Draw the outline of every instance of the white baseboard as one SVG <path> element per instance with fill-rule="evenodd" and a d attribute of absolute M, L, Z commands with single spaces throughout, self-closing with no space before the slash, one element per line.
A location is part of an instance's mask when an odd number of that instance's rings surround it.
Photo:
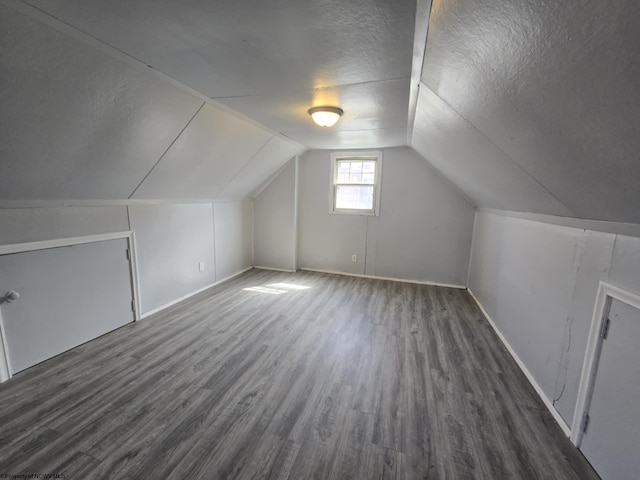
<path fill-rule="evenodd" d="M 150 316 L 174 305 L 208 289 L 223 283 L 254 268 L 255 267 L 248 267 L 240 271 L 225 278 L 215 282 L 206 286 L 181 297 L 141 315 L 141 319 L 144 319 Z"/>
<path fill-rule="evenodd" d="M 422 281 L 416 280 L 388 277 L 369 275 L 358 274 L 336 271 L 319 269 L 315 269 L 302 267 L 301 270 L 322 273 L 334 274 L 348 276 L 363 278 L 373 279 L 416 284 L 461 289 L 466 289 L 467 287 L 463 285 L 449 284 L 426 281 Z"/>
<path fill-rule="evenodd" d="M 255 265 L 253 268 L 257 269 L 273 271 L 278 271 L 282 272 L 295 273 L 296 271 L 292 269 L 284 269 L 271 267 L 261 266 Z"/>
<path fill-rule="evenodd" d="M 527 368 L 515 352 L 501 332 L 493 320 L 472 291 L 469 288 L 468 291 L 501 341 L 514 359 L 524 374 L 539 396 L 567 437 L 571 437 L 571 429 L 556 409 L 551 401 L 546 395 Z"/>

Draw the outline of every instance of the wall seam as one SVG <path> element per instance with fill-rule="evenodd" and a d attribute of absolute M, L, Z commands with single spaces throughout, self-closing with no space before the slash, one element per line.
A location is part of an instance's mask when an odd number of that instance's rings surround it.
<path fill-rule="evenodd" d="M 197 110 L 186 124 L 165 150 L 160 157 L 153 166 L 147 173 L 129 196 L 128 199 L 131 199 L 146 180 L 152 172 L 159 164 L 169 151 L 175 143 L 189 126 L 198 114 L 206 104 L 204 101 L 201 106 Z"/>
<path fill-rule="evenodd" d="M 299 156 L 296 154 L 294 161 L 294 177 L 293 220 L 294 224 L 293 233 L 293 270 L 297 272 L 298 266 L 298 240 L 299 236 L 298 232 L 299 224 L 299 210 L 298 206 L 299 196 Z"/>
<path fill-rule="evenodd" d="M 366 276 L 367 260 L 368 253 L 367 251 L 368 245 L 369 223 L 369 216 L 368 216 L 366 217 L 365 218 L 365 225 L 364 246 L 364 253 L 363 272 Z"/>
<path fill-rule="evenodd" d="M 270 136 L 256 151 L 241 167 L 229 180 L 219 191 L 214 197 L 216 197 L 223 194 L 224 190 L 232 183 L 241 172 L 245 170 L 247 166 L 266 146 L 274 137 Z"/>
<path fill-rule="evenodd" d="M 610 280 L 611 272 L 613 265 L 614 258 L 615 254 L 616 246 L 618 239 L 619 235 L 615 233 L 614 240 L 614 241 L 609 262 L 608 270 L 607 275 L 607 281 L 609 281 Z"/>
<path fill-rule="evenodd" d="M 217 267 L 216 252 L 217 254 L 216 245 L 216 238 L 215 233 L 216 229 L 215 224 L 215 203 L 212 202 L 211 205 L 212 224 L 213 238 L 213 278 L 216 283 L 218 276 Z"/>

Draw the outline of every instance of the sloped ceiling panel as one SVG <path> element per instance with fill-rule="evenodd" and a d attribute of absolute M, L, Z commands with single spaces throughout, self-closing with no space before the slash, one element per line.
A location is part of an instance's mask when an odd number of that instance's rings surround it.
<path fill-rule="evenodd" d="M 0 112 L 0 198 L 21 200 L 76 199 L 120 199 L 127 198 L 201 105 L 201 101 L 112 58 L 0 4 Z"/>
<path fill-rule="evenodd" d="M 337 148 L 344 149 L 383 148 L 397 146 L 406 146 L 406 127 L 401 128 L 372 129 L 370 130 L 339 130 L 334 133 L 334 140 L 326 142 L 327 148 Z M 324 145 L 325 142 L 318 142 Z M 338 139 L 336 144 L 335 139 Z"/>
<path fill-rule="evenodd" d="M 246 96 L 222 99 L 221 102 L 237 111 L 246 113 L 259 122 L 300 142 L 312 149 L 333 148 L 336 144 L 336 137 L 341 147 L 370 148 L 405 144 L 406 140 L 395 131 L 406 132 L 409 85 L 408 79 L 394 79 L 379 82 L 354 84 L 314 89 L 300 89 L 262 95 Z M 321 128 L 315 125 L 308 114 L 309 107 L 327 105 L 341 105 L 345 112 L 340 121 L 331 129 Z"/>
<path fill-rule="evenodd" d="M 262 185 L 265 180 L 269 178 L 289 161 L 293 157 L 302 153 L 305 149 L 284 140 L 274 135 L 245 165 L 222 190 L 219 197 L 232 199 L 245 197 L 254 193 L 258 186 Z"/>
<path fill-rule="evenodd" d="M 517 211 L 536 211 L 548 214 L 570 216 L 572 212 L 515 163 L 491 141 L 444 102 L 427 87 L 421 83 L 418 98 L 412 143 L 415 150 L 444 175 L 459 187 L 477 205 L 489 208 L 506 209 Z"/>
<path fill-rule="evenodd" d="M 273 133 L 223 106 L 209 104 L 135 65 L 123 61 L 0 3 L 0 44 L 7 47 L 0 49 L 0 147 L 0 200 L 12 201 L 158 199 L 215 199 L 229 185 L 224 198 L 245 198 L 285 162 L 305 148 Z M 257 173 L 244 172 L 235 184 L 230 184 L 250 160 Z M 266 156 L 256 155 L 269 143 Z"/>
<path fill-rule="evenodd" d="M 392 2 L 376 0 L 282 0 L 267 2 L 261 0 L 204 2 L 197 0 L 136 0 L 25 0 L 28 4 L 121 51 L 209 97 L 224 103 L 276 132 L 280 132 L 300 143 L 313 147 L 345 148 L 358 141 L 361 147 L 405 144 L 407 140 L 386 129 L 406 129 L 416 0 L 396 0 Z M 323 103 L 342 106 L 346 113 L 339 125 L 347 131 L 365 130 L 361 136 L 336 129 L 321 131 L 313 126 L 306 112 L 311 107 Z"/>
<path fill-rule="evenodd" d="M 283 85 L 296 85 L 300 88 L 314 88 L 334 83 L 352 84 L 376 80 L 383 80 L 410 75 L 415 1 L 331 0 L 316 1 L 284 0 L 266 2 L 259 0 L 205 2 L 197 0 L 140 0 L 133 2 L 126 0 L 29 0 L 26 2 L 135 57 L 210 97 L 228 97 L 276 92 Z"/>
<path fill-rule="evenodd" d="M 604 2 L 534 0 L 490 0 L 482 1 L 434 0 L 429 30 L 422 80 L 442 100 L 486 137 L 563 204 L 577 217 L 611 221 L 640 223 L 640 138 L 638 134 L 640 103 L 640 4 L 631 0 L 615 0 Z M 544 213 L 536 204 L 519 205 L 510 195 L 501 199 L 500 203 L 505 209 Z M 469 181 L 461 171 L 454 180 L 458 183 Z M 500 172 L 496 172 L 500 179 L 507 181 Z"/>
<path fill-rule="evenodd" d="M 224 188 L 267 143 L 273 137 L 267 131 L 217 107 L 205 104 L 149 174 L 132 197 L 137 199 L 150 198 L 216 198 Z"/>

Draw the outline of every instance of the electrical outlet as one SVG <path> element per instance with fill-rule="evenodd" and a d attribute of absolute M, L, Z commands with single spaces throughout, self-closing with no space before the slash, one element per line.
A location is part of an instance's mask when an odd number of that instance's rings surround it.
<path fill-rule="evenodd" d="M 204 271 L 205 267 L 205 266 L 204 262 L 199 262 L 199 270 L 200 272 Z"/>
<path fill-rule="evenodd" d="M 355 255 L 352 255 L 352 259 L 351 257 L 352 262 L 357 262 L 357 255 L 353 254 Z"/>

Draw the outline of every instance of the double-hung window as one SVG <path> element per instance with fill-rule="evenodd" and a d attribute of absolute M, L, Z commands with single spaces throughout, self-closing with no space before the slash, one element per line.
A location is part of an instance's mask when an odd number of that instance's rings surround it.
<path fill-rule="evenodd" d="M 338 213 L 369 215 L 378 215 L 380 197 L 379 192 L 381 164 L 381 152 L 361 152 L 363 153 L 332 154 L 332 171 L 333 175 L 332 190 L 332 213 Z"/>

